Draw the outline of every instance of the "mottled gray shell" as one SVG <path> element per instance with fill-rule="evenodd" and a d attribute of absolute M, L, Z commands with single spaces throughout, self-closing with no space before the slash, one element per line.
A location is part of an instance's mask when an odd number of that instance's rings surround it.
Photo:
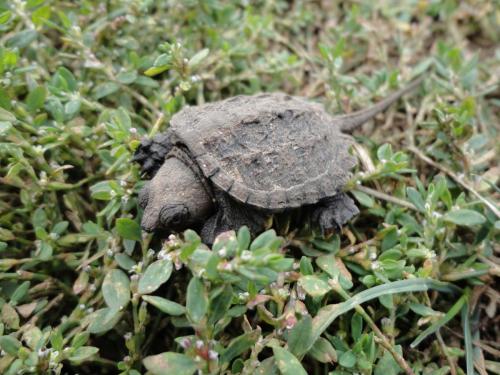
<path fill-rule="evenodd" d="M 352 139 L 341 133 L 321 106 L 301 99 L 283 94 L 262 94 L 253 96 L 237 96 L 224 101 L 183 109 L 171 119 L 171 130 L 180 143 L 184 144 L 203 173 L 215 185 L 239 201 L 253 206 L 270 210 L 278 210 L 316 203 L 324 198 L 334 196 L 342 189 L 350 175 L 350 170 L 355 164 L 355 160 L 348 151 Z"/>

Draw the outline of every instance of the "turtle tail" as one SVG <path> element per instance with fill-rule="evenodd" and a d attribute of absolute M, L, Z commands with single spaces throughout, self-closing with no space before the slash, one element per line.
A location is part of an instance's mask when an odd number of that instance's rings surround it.
<path fill-rule="evenodd" d="M 424 74 L 399 90 L 391 94 L 387 97 L 379 102 L 368 108 L 348 114 L 334 117 L 333 121 L 335 126 L 339 126 L 341 131 L 349 133 L 369 120 L 379 113 L 383 111 L 404 95 L 418 87 L 424 79 Z"/>
<path fill-rule="evenodd" d="M 142 140 L 132 159 L 133 162 L 137 162 L 141 167 L 141 173 L 147 177 L 152 178 L 163 164 L 166 156 L 171 150 L 173 147 L 171 132 L 167 131 L 167 132 L 157 134 L 152 138 L 146 138 Z"/>

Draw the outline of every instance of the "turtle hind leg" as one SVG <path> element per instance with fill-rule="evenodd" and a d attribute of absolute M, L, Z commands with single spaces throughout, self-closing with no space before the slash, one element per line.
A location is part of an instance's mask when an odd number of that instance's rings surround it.
<path fill-rule="evenodd" d="M 206 221 L 203 226 L 201 232 L 201 236 L 204 243 L 209 245 L 213 243 L 217 235 L 223 232 L 231 230 L 237 231 L 240 227 L 244 226 L 248 227 L 252 235 L 256 235 L 264 228 L 266 220 L 266 215 L 258 211 L 247 206 L 242 205 L 232 199 L 224 192 L 215 192 L 216 199 L 218 204 L 218 211 Z"/>
<path fill-rule="evenodd" d="M 330 233 L 336 229 L 341 229 L 344 224 L 346 223 L 359 213 L 359 210 L 353 200 L 345 193 L 340 193 L 332 197 L 327 199 L 320 203 L 315 209 L 312 214 L 313 221 L 315 221 L 320 228 L 323 235 Z"/>

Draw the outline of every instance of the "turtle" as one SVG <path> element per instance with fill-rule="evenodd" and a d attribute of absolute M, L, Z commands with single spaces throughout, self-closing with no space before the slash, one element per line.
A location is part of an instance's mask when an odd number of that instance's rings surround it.
<path fill-rule="evenodd" d="M 388 107 L 419 84 L 422 79 L 417 79 L 369 108 L 348 114 L 336 116 L 329 115 L 321 104 L 283 93 L 264 93 L 253 95 L 240 95 L 216 102 L 185 107 L 172 117 L 167 131 L 142 140 L 132 159 L 140 164 L 143 176 L 150 179 L 139 193 L 138 202 L 143 211 L 141 226 L 147 233 L 160 230 L 175 234 L 187 228 L 198 228 L 203 242 L 210 244 L 219 233 L 246 225 L 254 235 L 261 231 L 272 215 L 306 209 L 315 225 L 325 234 L 339 229 L 359 213 L 357 206 L 343 189 L 349 179 L 356 160 L 349 150 L 354 141 L 349 133 Z"/>

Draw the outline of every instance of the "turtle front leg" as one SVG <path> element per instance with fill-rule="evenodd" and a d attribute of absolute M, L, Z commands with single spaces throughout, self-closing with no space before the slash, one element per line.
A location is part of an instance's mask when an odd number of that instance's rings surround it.
<path fill-rule="evenodd" d="M 229 230 L 233 230 L 237 231 L 240 227 L 244 226 L 248 227 L 252 235 L 256 235 L 264 228 L 266 220 L 266 215 L 258 211 L 247 206 L 243 206 L 230 198 L 223 192 L 215 192 L 217 202 L 219 206 L 216 213 L 207 220 L 203 226 L 201 232 L 202 241 L 206 244 L 211 245 L 219 234 Z"/>
<path fill-rule="evenodd" d="M 317 208 L 313 211 L 312 218 L 317 223 L 321 230 L 323 235 L 331 233 L 335 229 L 341 229 L 344 224 L 346 223 L 359 213 L 359 210 L 352 199 L 345 193 L 340 193 L 332 197 L 327 199 L 319 204 Z"/>
<path fill-rule="evenodd" d="M 225 226 L 222 222 L 222 212 L 218 210 L 215 214 L 208 218 L 202 227 L 200 234 L 203 243 L 208 245 L 212 245 L 217 235 L 225 231 Z"/>
<path fill-rule="evenodd" d="M 142 139 L 141 143 L 137 149 L 132 160 L 133 161 L 139 163 L 141 167 L 141 173 L 152 178 L 156 175 L 157 172 L 164 163 L 166 155 L 171 151 L 174 146 L 172 139 L 172 133 L 167 130 L 166 132 L 157 134 L 157 135 L 150 139 L 146 138 Z"/>

